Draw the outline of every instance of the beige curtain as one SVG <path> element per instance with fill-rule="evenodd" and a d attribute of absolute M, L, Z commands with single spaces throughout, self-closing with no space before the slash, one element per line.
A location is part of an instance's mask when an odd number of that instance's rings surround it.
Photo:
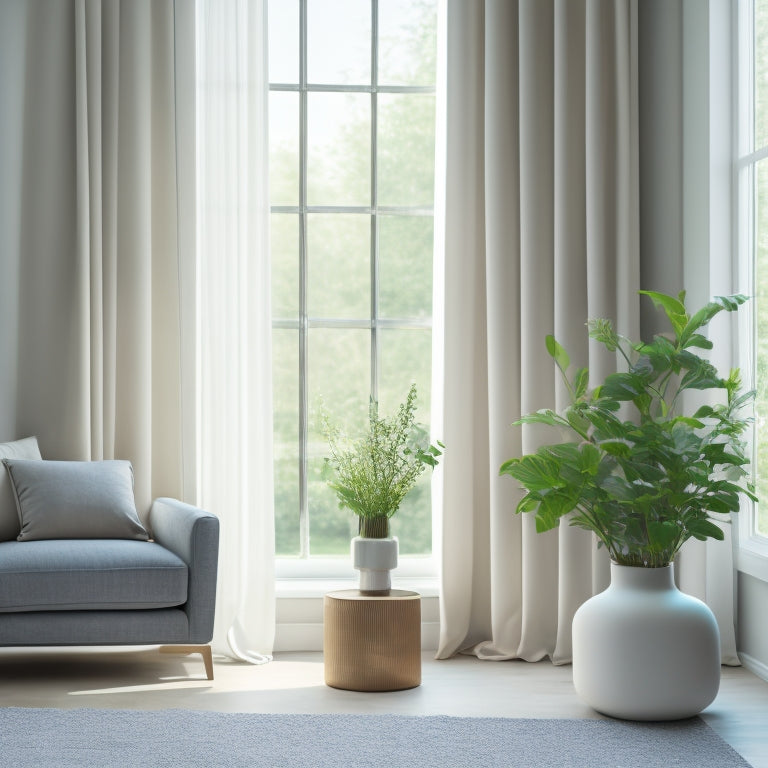
<path fill-rule="evenodd" d="M 638 336 L 639 315 L 637 0 L 488 0 L 470 3 L 448 0 L 445 141 L 446 176 L 443 338 L 443 433 L 447 447 L 442 476 L 443 515 L 440 659 L 465 650 L 482 658 L 571 661 L 571 617 L 583 601 L 608 585 L 608 561 L 588 533 L 564 525 L 549 534 L 536 534 L 533 519 L 513 514 L 520 494 L 513 480 L 497 476 L 502 461 L 533 450 L 552 436 L 535 428 L 510 426 L 521 414 L 567 402 L 543 341 L 552 332 L 580 364 L 588 364 L 595 381 L 615 369 L 616 360 L 588 341 L 584 324 L 590 317 L 612 317 L 623 334 Z M 707 570 L 695 554 L 687 578 L 689 591 L 706 593 Z M 732 619 L 723 621 L 725 659 L 733 636 Z"/>
<path fill-rule="evenodd" d="M 2 110 L 12 125 L 3 130 L 3 140 L 18 138 L 17 159 L 1 181 L 4 201 L 19 196 L 12 236 L 4 239 L 1 266 L 5 290 L 12 285 L 15 341 L 6 362 L 12 373 L 0 400 L 5 411 L 3 440 L 38 434 L 44 458 L 93 459 L 117 457 L 130 459 L 134 465 L 137 505 L 143 515 L 156 495 L 188 496 L 194 487 L 194 403 L 187 402 L 183 381 L 194 374 L 193 346 L 182 335 L 182 313 L 194 312 L 194 197 L 194 154 L 194 80 L 176 72 L 194 63 L 193 7 L 175 9 L 173 0 L 79 0 L 53 3 L 41 1 L 3 4 L 1 23 L 11 23 L 17 40 L 13 53 L 13 79 L 2 95 L 20 106 L 20 112 Z"/>

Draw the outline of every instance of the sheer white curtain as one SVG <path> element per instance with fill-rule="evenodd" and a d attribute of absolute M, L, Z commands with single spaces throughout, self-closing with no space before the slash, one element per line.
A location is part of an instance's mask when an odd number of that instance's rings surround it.
<path fill-rule="evenodd" d="M 639 300 L 637 0 L 486 0 L 470 3 L 448 0 L 447 12 L 445 253 L 443 343 L 443 434 L 447 449 L 443 464 L 442 584 L 440 658 L 464 650 L 482 658 L 571 661 L 571 617 L 582 602 L 608 584 L 608 561 L 588 533 L 565 525 L 547 534 L 536 534 L 533 518 L 513 514 L 520 495 L 515 482 L 497 475 L 502 461 L 532 450 L 552 435 L 510 425 L 523 414 L 545 407 L 563 407 L 567 401 L 542 340 L 552 332 L 580 364 L 588 364 L 595 381 L 615 369 L 616 360 L 587 340 L 584 324 L 589 317 L 612 317 L 621 333 L 636 337 L 640 329 Z M 731 579 L 731 571 L 691 555 L 681 560 L 681 579 L 690 592 L 707 595 L 707 584 Z M 732 621 L 727 603 L 721 618 L 724 660 L 735 658 Z"/>
<path fill-rule="evenodd" d="M 201 505 L 220 516 L 221 532 L 214 651 L 257 663 L 268 660 L 275 635 L 272 436 L 271 331 L 268 208 L 266 9 L 264 0 L 197 0 L 197 65 L 198 215 L 200 392 L 199 396 L 200 430 L 199 475 Z"/>
<path fill-rule="evenodd" d="M 183 397 L 182 311 L 194 293 L 182 246 L 194 241 L 194 209 L 179 190 L 194 168 L 193 136 L 178 127 L 194 120 L 194 94 L 190 82 L 176 76 L 195 53 L 190 11 L 169 0 L 45 2 L 33 1 L 0 4 L 0 25 L 15 39 L 6 53 L 0 140 L 13 159 L 0 175 L 5 224 L 0 257 L 4 327 L 16 332 L 3 343 L 4 390 L 0 399 L 6 440 L 37 434 L 44 458 L 77 459 L 127 458 L 133 462 L 137 505 L 144 516 L 153 496 L 181 496 L 193 470 L 182 447 L 190 433 Z"/>

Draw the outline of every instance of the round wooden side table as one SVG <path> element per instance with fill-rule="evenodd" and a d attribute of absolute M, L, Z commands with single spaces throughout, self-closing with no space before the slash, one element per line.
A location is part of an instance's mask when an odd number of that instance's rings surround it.
<path fill-rule="evenodd" d="M 327 593 L 324 599 L 324 668 L 326 685 L 336 688 L 358 691 L 391 691 L 417 687 L 421 682 L 421 615 L 420 594 L 411 591 L 393 590 L 386 596 L 363 595 L 357 590 L 344 590 Z"/>

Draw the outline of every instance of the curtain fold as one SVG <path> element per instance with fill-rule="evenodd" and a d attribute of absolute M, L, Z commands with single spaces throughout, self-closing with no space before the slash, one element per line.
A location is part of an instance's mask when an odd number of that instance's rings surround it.
<path fill-rule="evenodd" d="M 444 358 L 442 422 L 446 450 L 441 478 L 443 500 L 441 630 L 438 659 L 464 650 L 485 659 L 571 660 L 571 621 L 580 603 L 609 584 L 608 558 L 588 532 L 566 526 L 538 535 L 532 517 L 513 514 L 521 493 L 511 479 L 497 476 L 500 464 L 551 441 L 551 434 L 537 425 L 510 426 L 522 415 L 541 408 L 567 405 L 566 392 L 544 347 L 544 336 L 552 332 L 579 365 L 589 365 L 593 384 L 617 368 L 617 359 L 588 339 L 584 322 L 593 317 L 612 317 L 620 333 L 637 338 L 641 329 L 637 291 L 640 287 L 637 41 L 637 0 L 486 0 L 474 3 L 448 0 L 444 146 L 446 162 L 444 312 L 441 354 Z M 693 593 L 706 593 L 722 625 L 724 662 L 736 658 L 732 616 L 711 585 L 733 577 L 725 562 L 716 566 L 712 557 L 695 574 L 687 548 L 679 562 L 680 577 Z"/>
<path fill-rule="evenodd" d="M 194 210 L 181 220 L 177 201 L 179 166 L 192 164 L 195 158 L 175 141 L 178 121 L 194 120 L 194 96 L 178 90 L 175 75 L 178 52 L 193 49 L 194 37 L 176 36 L 173 0 L 78 0 L 68 3 L 24 3 L 25 57 L 17 72 L 23 83 L 22 143 L 19 176 L 18 250 L 3 252 L 3 274 L 17 274 L 18 340 L 16 359 L 10 363 L 15 375 L 15 436 L 38 435 L 45 458 L 80 459 L 126 458 L 133 462 L 137 506 L 144 519 L 152 499 L 160 494 L 182 497 L 185 460 L 181 446 L 182 427 L 195 416 L 183 408 L 180 393 L 184 375 L 180 342 L 182 305 L 194 298 L 193 286 L 181 291 L 179 237 L 194 237 Z"/>
<path fill-rule="evenodd" d="M 220 561 L 213 650 L 255 663 L 269 660 L 275 633 L 271 336 L 267 122 L 266 4 L 261 0 L 198 0 L 198 113 L 198 237 L 200 296 L 200 442 L 199 473 L 202 506 L 216 513 L 221 521 Z"/>

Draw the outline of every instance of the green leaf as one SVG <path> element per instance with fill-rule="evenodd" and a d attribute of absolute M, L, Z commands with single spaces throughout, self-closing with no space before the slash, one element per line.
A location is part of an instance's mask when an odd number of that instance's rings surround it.
<path fill-rule="evenodd" d="M 540 508 L 535 517 L 535 527 L 537 533 L 543 533 L 553 529 L 559 525 L 559 518 L 555 517 L 545 512 L 543 514 Z"/>
<path fill-rule="evenodd" d="M 527 493 L 518 504 L 515 510 L 517 514 L 533 512 L 537 510 L 541 499 L 537 494 Z"/>
<path fill-rule="evenodd" d="M 623 478 L 617 475 L 613 475 L 606 478 L 603 482 L 602 489 L 612 497 L 619 501 L 632 501 L 636 496 L 633 485 Z"/>
<path fill-rule="evenodd" d="M 739 306 L 748 301 L 748 297 L 742 294 L 728 296 L 717 296 L 694 314 L 690 319 L 684 331 L 683 337 L 683 341 L 687 340 L 698 329 L 706 325 L 719 313 L 724 310 L 731 312 L 737 310 Z"/>
<path fill-rule="evenodd" d="M 631 481 L 640 480 L 651 483 L 656 483 L 664 479 L 666 474 L 664 469 L 655 463 L 640 460 L 638 456 L 634 455 L 627 459 L 617 458 L 627 479 Z"/>
<path fill-rule="evenodd" d="M 689 369 L 681 381 L 679 387 L 680 390 L 691 389 L 701 390 L 713 388 L 725 388 L 726 384 L 724 380 L 719 376 L 717 371 L 710 362 L 694 356 L 687 357 L 689 353 L 681 353 L 679 358 L 684 359 L 685 363 L 684 367 Z"/>
<path fill-rule="evenodd" d="M 613 456 L 629 457 L 632 451 L 632 443 L 626 440 L 608 439 L 599 442 L 599 447 L 607 453 Z"/>
<path fill-rule="evenodd" d="M 568 408 L 565 413 L 566 419 L 569 425 L 578 433 L 583 436 L 590 427 L 590 423 L 581 411 L 573 408 Z"/>
<path fill-rule="evenodd" d="M 540 503 L 536 515 L 536 528 L 537 532 L 543 532 L 556 527 L 559 523 L 559 519 L 564 515 L 571 511 L 575 506 L 575 501 L 566 494 L 555 492 L 544 495 Z"/>
<path fill-rule="evenodd" d="M 632 544 L 636 546 L 644 546 L 647 542 L 643 527 L 637 517 L 632 517 L 627 520 L 624 529 L 624 539 L 628 544 Z"/>
<path fill-rule="evenodd" d="M 734 398 L 730 404 L 733 411 L 737 411 L 753 400 L 756 396 L 756 390 L 753 389 L 738 396 Z"/>
<path fill-rule="evenodd" d="M 652 301 L 654 306 L 663 308 L 678 338 L 680 337 L 689 320 L 684 304 L 677 298 L 658 292 L 640 290 L 639 294 L 648 296 Z"/>
<path fill-rule="evenodd" d="M 501 465 L 500 474 L 507 474 L 515 478 L 525 487 L 530 490 L 545 490 L 562 484 L 560 477 L 559 464 L 551 459 L 535 454 L 531 454 L 520 458 L 512 459 Z"/>
<path fill-rule="evenodd" d="M 724 534 L 721 528 L 713 522 L 707 519 L 695 519 L 687 522 L 686 526 L 687 530 L 691 535 L 700 540 L 704 540 L 710 538 L 720 541 L 724 540 Z"/>
<path fill-rule="evenodd" d="M 579 460 L 579 468 L 582 474 L 595 474 L 602 458 L 601 451 L 591 443 L 587 442 L 580 445 Z"/>
<path fill-rule="evenodd" d="M 573 383 L 574 397 L 578 400 L 584 397 L 587 391 L 589 382 L 589 371 L 587 367 L 583 367 L 578 369 L 574 377 Z"/>
<path fill-rule="evenodd" d="M 592 425 L 594 429 L 593 437 L 599 441 L 612 438 L 625 438 L 627 431 L 626 427 L 622 422 L 612 411 L 603 409 L 603 403 L 598 407 L 592 407 L 584 411 L 584 416 Z M 616 406 L 620 405 L 615 401 L 609 401 Z"/>
<path fill-rule="evenodd" d="M 594 411 L 598 411 L 602 413 L 606 413 L 620 410 L 620 403 L 614 399 L 603 394 L 603 386 L 601 385 L 594 389 L 591 401 L 591 407 Z"/>
<path fill-rule="evenodd" d="M 566 351 L 556 340 L 553 335 L 547 335 L 545 339 L 546 347 L 547 351 L 554 360 L 563 373 L 565 373 L 570 365 L 570 358 Z"/>
<path fill-rule="evenodd" d="M 639 354 L 645 356 L 650 360 L 654 370 L 659 371 L 668 370 L 673 364 L 673 357 L 677 351 L 675 346 L 669 339 L 662 335 L 656 334 L 652 343 L 648 344 L 642 342 L 634 346 L 635 351 Z"/>
<path fill-rule="evenodd" d="M 684 424 L 694 429 L 700 429 L 705 427 L 705 424 L 699 420 L 695 418 L 683 416 L 678 416 L 671 420 L 670 423 L 674 428 L 674 424 Z"/>
<path fill-rule="evenodd" d="M 710 350 L 714 347 L 713 342 L 700 334 L 693 334 L 683 342 L 683 348 L 694 347 Z"/>
<path fill-rule="evenodd" d="M 630 372 L 640 377 L 644 381 L 648 381 L 653 378 L 655 371 L 654 367 L 649 356 L 641 356 L 633 366 L 631 367 Z"/>
<path fill-rule="evenodd" d="M 430 467 L 435 468 L 439 464 L 438 460 L 435 456 L 430 453 L 424 452 L 419 452 L 417 458 L 420 462 Z M 438 453 L 437 456 L 441 455 L 441 453 Z"/>
<path fill-rule="evenodd" d="M 679 527 L 675 523 L 668 521 L 659 522 L 657 521 L 651 521 L 647 523 L 649 546 L 652 551 L 662 551 L 672 547 L 681 532 Z"/>
<path fill-rule="evenodd" d="M 560 416 L 550 409 L 541 409 L 541 410 L 523 417 L 513 423 L 513 427 L 525 424 L 544 424 L 552 426 L 568 426 L 567 420 Z"/>
<path fill-rule="evenodd" d="M 709 443 L 701 447 L 701 454 L 707 461 L 714 465 L 741 466 L 749 463 L 749 459 L 740 452 L 735 452 L 727 450 L 730 446 L 725 443 L 720 442 L 716 443 Z"/>
<path fill-rule="evenodd" d="M 726 496 L 716 495 L 718 496 L 708 496 L 706 499 L 706 506 L 709 511 L 721 514 L 728 514 L 732 512 L 738 512 L 739 508 L 738 499 L 729 498 Z"/>
<path fill-rule="evenodd" d="M 605 397 L 619 401 L 631 401 L 645 393 L 645 380 L 639 375 L 632 373 L 615 373 L 607 376 L 600 392 L 601 397 Z"/>
<path fill-rule="evenodd" d="M 545 453 L 552 458 L 562 464 L 569 464 L 577 465 L 580 459 L 579 443 L 569 442 L 567 443 L 554 444 L 538 450 L 541 453 Z"/>

